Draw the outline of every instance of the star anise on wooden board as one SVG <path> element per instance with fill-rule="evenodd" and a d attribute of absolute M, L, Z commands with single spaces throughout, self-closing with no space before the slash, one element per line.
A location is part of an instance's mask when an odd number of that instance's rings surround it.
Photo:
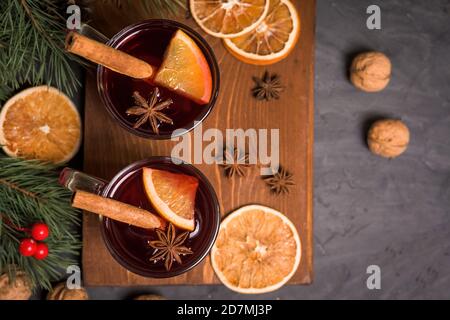
<path fill-rule="evenodd" d="M 280 77 L 276 74 L 270 74 L 266 70 L 261 78 L 254 76 L 253 79 L 256 84 L 252 91 L 253 96 L 258 100 L 264 100 L 269 101 L 273 99 L 279 99 L 281 93 L 286 88 L 281 84 Z"/>
<path fill-rule="evenodd" d="M 148 101 L 143 98 L 139 92 L 135 91 L 132 95 L 136 105 L 126 110 L 126 114 L 129 115 L 139 116 L 140 117 L 135 124 L 133 128 L 138 128 L 148 121 L 149 121 L 153 131 L 157 134 L 159 134 L 158 122 L 173 124 L 173 120 L 160 111 L 170 106 L 174 102 L 170 98 L 166 100 L 158 102 L 159 94 L 159 88 L 155 87 Z"/>
<path fill-rule="evenodd" d="M 168 272 L 171 268 L 174 260 L 180 264 L 182 263 L 181 256 L 193 254 L 192 250 L 183 245 L 189 236 L 189 232 L 184 232 L 178 235 L 176 235 L 175 227 L 171 223 L 167 229 L 166 233 L 160 229 L 156 229 L 158 240 L 149 241 L 149 245 L 156 250 L 150 260 L 157 263 L 160 259 L 165 261 L 165 267 Z"/>
<path fill-rule="evenodd" d="M 235 147 L 232 153 L 227 147 L 224 151 L 224 156 L 223 163 L 219 165 L 222 166 L 228 178 L 232 178 L 236 175 L 242 177 L 246 175 L 246 171 L 248 167 L 250 167 L 249 161 L 249 157 L 248 153 L 242 152 Z"/>
<path fill-rule="evenodd" d="M 283 168 L 279 168 L 278 172 L 268 177 L 264 178 L 265 183 L 270 187 L 270 190 L 279 195 L 280 194 L 285 194 L 289 193 L 291 187 L 295 186 L 295 182 L 293 178 L 293 174 L 290 173 Z"/>

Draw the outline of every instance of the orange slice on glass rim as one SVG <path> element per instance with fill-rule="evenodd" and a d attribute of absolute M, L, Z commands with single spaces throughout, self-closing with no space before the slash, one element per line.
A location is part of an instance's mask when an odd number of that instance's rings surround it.
<path fill-rule="evenodd" d="M 190 10 L 194 19 L 205 32 L 216 37 L 223 38 L 230 38 L 240 36 L 253 30 L 264 18 L 268 12 L 269 4 L 269 0 L 190 0 Z"/>
<path fill-rule="evenodd" d="M 270 0 L 269 12 L 263 21 L 250 33 L 231 39 L 224 39 L 225 46 L 233 56 L 244 62 L 257 65 L 266 65 L 275 63 L 283 59 L 288 56 L 295 46 L 300 34 L 300 20 L 295 6 L 289 0 Z"/>
<path fill-rule="evenodd" d="M 271 208 L 259 205 L 249 205 L 236 210 L 224 219 L 220 226 L 218 238 L 211 251 L 211 263 L 216 274 L 223 284 L 233 291 L 249 294 L 258 294 L 273 291 L 284 285 L 294 274 L 299 266 L 301 255 L 301 245 L 299 236 L 295 227 L 291 221 L 281 213 Z"/>
<path fill-rule="evenodd" d="M 180 228 L 191 231 L 195 230 L 195 198 L 199 182 L 195 177 L 166 171 L 148 168 L 143 168 L 143 181 L 146 193 L 148 198 L 159 214 L 174 225 Z"/>
<path fill-rule="evenodd" d="M 211 73 L 208 62 L 202 52 L 193 39 L 188 36 L 185 32 L 178 30 L 172 38 L 168 47 L 162 64 L 155 76 L 154 82 L 162 86 L 170 89 L 200 104 L 205 104 L 209 103 L 212 93 L 212 80 Z"/>
<path fill-rule="evenodd" d="M 57 89 L 47 86 L 39 86 L 24 90 L 7 101 L 0 112 L 0 144 L 9 156 L 41 160 L 56 163 L 63 163 L 69 161 L 78 151 L 81 139 L 81 119 L 75 106 L 69 98 Z"/>

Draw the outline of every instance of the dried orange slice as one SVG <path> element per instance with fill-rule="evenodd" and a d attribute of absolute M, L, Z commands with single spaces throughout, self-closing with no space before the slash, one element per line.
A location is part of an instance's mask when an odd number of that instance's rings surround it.
<path fill-rule="evenodd" d="M 299 266 L 301 255 L 301 245 L 299 236 L 294 225 L 286 216 L 271 208 L 259 205 L 250 205 L 241 208 L 230 214 L 221 224 L 218 238 L 211 251 L 211 263 L 219 279 L 230 289 L 241 293 L 252 294 L 263 293 L 273 291 L 284 285 L 294 274 Z"/>
<path fill-rule="evenodd" d="M 29 159 L 37 159 L 57 163 L 68 162 L 78 151 L 81 139 L 81 120 L 78 111 L 72 102 L 65 94 L 54 88 L 46 86 L 40 86 L 24 90 L 7 101 L 0 114 L 0 142 L 6 154 L 16 157 L 21 157 Z"/>
<path fill-rule="evenodd" d="M 182 31 L 178 30 L 173 37 L 166 51 L 164 60 L 154 79 L 155 83 L 170 89 L 195 101 L 200 104 L 207 104 L 210 100 L 212 93 L 212 81 L 211 72 L 208 63 L 201 50 L 192 38 Z"/>
<path fill-rule="evenodd" d="M 190 10 L 194 19 L 205 32 L 216 37 L 223 38 L 228 38 L 240 36 L 253 30 L 264 18 L 268 12 L 269 4 L 269 0 L 190 0 Z"/>
<path fill-rule="evenodd" d="M 193 231 L 195 227 L 195 199 L 198 186 L 198 180 L 194 177 L 182 174 L 168 172 L 168 171 L 147 168 L 143 168 L 143 180 L 146 193 L 148 198 L 159 214 L 179 228 Z"/>
<path fill-rule="evenodd" d="M 285 58 L 294 48 L 300 33 L 300 20 L 294 5 L 289 0 L 270 0 L 269 12 L 265 18 L 256 28 L 253 32 L 231 39 L 224 39 L 224 43 L 227 49 L 238 59 L 244 62 L 257 65 L 266 65 L 275 63 Z"/>

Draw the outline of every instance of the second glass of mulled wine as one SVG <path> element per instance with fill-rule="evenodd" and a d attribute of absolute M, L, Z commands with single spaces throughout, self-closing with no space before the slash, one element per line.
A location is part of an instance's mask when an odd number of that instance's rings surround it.
<path fill-rule="evenodd" d="M 201 262 L 209 252 L 215 241 L 218 233 L 220 221 L 220 210 L 218 200 L 213 188 L 204 175 L 193 166 L 170 157 L 153 157 L 130 164 L 119 172 L 108 182 L 65 167 L 60 176 L 60 183 L 73 191 L 82 190 L 116 200 L 146 210 L 166 222 L 165 229 L 145 229 L 101 216 L 101 230 L 105 244 L 111 254 L 123 267 L 132 272 L 146 277 L 159 278 L 173 277 L 189 271 Z M 178 216 L 168 216 L 173 212 L 187 212 L 179 207 L 186 207 L 186 203 L 190 203 L 186 209 L 194 214 L 187 223 Z M 164 204 L 158 201 L 164 199 Z M 193 223 L 191 228 L 189 222 Z"/>

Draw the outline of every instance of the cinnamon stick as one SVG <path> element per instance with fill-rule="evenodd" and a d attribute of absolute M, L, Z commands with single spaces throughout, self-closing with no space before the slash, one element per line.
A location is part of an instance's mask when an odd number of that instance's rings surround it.
<path fill-rule="evenodd" d="M 76 191 L 72 199 L 72 206 L 76 208 L 84 210 L 101 215 L 105 216 L 111 219 L 115 220 L 135 226 L 147 229 L 152 229 L 157 228 L 164 229 L 166 224 L 164 220 L 148 211 L 122 202 L 83 191 Z"/>
<path fill-rule="evenodd" d="M 113 48 L 102 43 L 86 37 L 71 30 L 66 37 L 65 47 L 67 51 L 80 56 L 88 60 L 101 65 L 116 72 L 138 79 L 146 79 L 152 77 L 154 71 L 154 67 L 144 61 L 130 55 L 122 51 Z"/>

